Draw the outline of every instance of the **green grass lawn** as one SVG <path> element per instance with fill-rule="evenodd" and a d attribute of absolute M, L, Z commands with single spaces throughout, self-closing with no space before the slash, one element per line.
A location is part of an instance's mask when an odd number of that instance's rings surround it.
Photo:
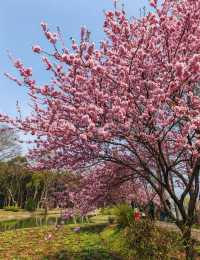
<path fill-rule="evenodd" d="M 80 225 L 81 229 L 78 233 L 74 231 L 75 225 L 66 225 L 57 230 L 52 226 L 44 227 L 40 228 L 22 229 L 0 233 L 0 259 L 5 260 L 16 259 L 29 259 L 37 260 L 41 259 L 64 260 L 121 260 L 139 260 L 133 257 L 134 251 L 129 249 L 123 237 L 123 232 L 117 229 L 114 225 L 104 226 L 107 224 L 103 223 L 84 224 Z M 172 258 L 171 252 L 169 252 L 171 256 L 161 259 L 184 259 L 178 257 Z M 47 240 L 48 235 L 51 235 L 51 239 Z M 173 252 L 177 256 L 175 252 Z"/>
<path fill-rule="evenodd" d="M 125 238 L 127 236 L 126 229 L 119 229 L 113 224 L 108 225 L 109 219 L 116 217 L 112 215 L 103 215 L 99 214 L 90 218 L 91 223 L 63 225 L 57 230 L 54 225 L 20 229 L 4 232 L 0 232 L 0 260 L 18 260 L 22 259 L 33 260 L 55 260 L 110 260 L 146 260 L 146 258 L 143 259 L 136 257 L 136 252 L 127 242 Z M 166 243 L 166 238 L 170 238 L 172 235 L 172 243 L 170 242 L 166 257 L 162 257 L 158 259 L 166 260 L 171 259 L 184 259 L 183 248 L 175 246 L 175 242 L 177 241 L 177 231 L 171 231 L 163 227 L 157 227 L 158 237 L 160 242 L 152 245 L 157 247 L 163 243 Z M 26 211 L 12 212 L 1 210 L 0 213 L 1 218 L 12 218 L 16 219 L 22 215 L 25 217 L 27 213 Z M 77 225 L 81 227 L 80 232 L 75 232 L 74 229 Z M 147 245 L 145 241 L 145 248 L 140 252 L 144 253 L 143 250 L 147 250 Z M 147 259 L 150 260 L 158 260 L 153 257 Z M 197 247 L 197 252 L 200 252 L 200 246 Z M 137 242 L 141 244 L 141 240 Z M 147 242 L 151 240 L 150 237 Z M 58 212 L 53 212 L 54 214 Z"/>
<path fill-rule="evenodd" d="M 81 227 L 80 232 L 75 232 L 74 229 L 78 225 L 73 224 L 61 226 L 58 230 L 53 226 L 45 226 L 37 228 L 30 228 L 8 231 L 0 233 L 0 260 L 20 259 L 41 260 L 95 260 L 142 260 L 134 257 L 134 249 L 130 250 L 124 237 L 124 230 L 117 229 L 115 225 L 107 225 L 108 217 L 100 215 L 91 218 L 94 223 L 83 224 L 79 225 Z M 175 252 L 173 247 L 169 250 L 169 254 L 164 258 L 158 258 L 163 260 L 172 259 L 184 259 L 181 250 L 179 253 L 179 250 Z M 168 231 L 160 229 L 161 238 Z M 147 260 L 155 260 L 151 258 Z"/>
<path fill-rule="evenodd" d="M 105 226 L 104 224 L 83 224 L 81 226 L 81 230 L 78 234 L 74 230 L 75 225 L 70 225 L 62 226 L 59 230 L 55 230 L 55 227 L 44 227 L 40 228 L 24 229 L 13 231 L 8 231 L 0 234 L 0 259 L 35 259 L 72 259 L 76 260 L 81 259 L 89 259 L 93 260 L 98 259 L 120 259 L 122 258 L 117 258 L 116 253 L 109 248 L 107 246 L 104 236 L 106 237 L 108 231 L 109 233 L 111 229 L 102 231 Z M 47 240 L 45 239 L 51 234 L 51 239 Z"/>

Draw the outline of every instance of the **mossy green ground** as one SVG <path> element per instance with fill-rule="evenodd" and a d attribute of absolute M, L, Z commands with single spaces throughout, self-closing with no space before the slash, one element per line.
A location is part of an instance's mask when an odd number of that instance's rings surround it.
<path fill-rule="evenodd" d="M 117 229 L 115 225 L 107 225 L 107 216 L 98 216 L 93 218 L 94 223 L 84 224 L 80 225 L 81 229 L 78 233 L 74 231 L 75 225 L 65 225 L 56 230 L 54 226 L 45 226 L 38 228 L 30 228 L 4 232 L 0 233 L 0 259 L 5 260 L 15 259 L 22 260 L 20 259 L 47 260 L 55 259 L 66 260 L 115 260 L 119 259 L 126 260 L 138 260 L 137 258 L 133 257 L 134 253 L 128 246 L 124 238 L 124 232 Z M 177 256 L 177 252 L 169 252 L 169 256 L 166 256 L 166 259 L 185 259 Z"/>
<path fill-rule="evenodd" d="M 108 249 L 103 237 L 107 231 L 101 232 L 104 227 L 102 224 L 89 224 L 85 225 L 81 225 L 81 231 L 78 233 L 74 232 L 74 226 L 72 225 L 63 226 L 58 230 L 55 229 L 55 227 L 47 227 L 27 229 L 22 229 L 14 231 L 8 231 L 0 234 L 0 259 L 7 259 L 5 260 L 14 259 L 72 259 L 76 260 L 81 259 L 116 259 L 114 252 Z M 46 239 L 50 235 L 52 239 L 46 240 Z"/>
<path fill-rule="evenodd" d="M 132 255 L 133 252 L 128 248 L 122 237 L 122 233 L 113 226 L 106 227 L 102 224 L 82 224 L 80 233 L 74 232 L 74 226 L 70 225 L 64 226 L 58 230 L 53 227 L 49 227 L 26 229 L 22 229 L 14 231 L 8 231 L 0 234 L 0 259 L 4 260 L 17 259 L 15 260 L 26 259 L 45 259 L 82 260 L 113 260 L 122 259 L 131 260 L 135 259 Z M 50 233 L 52 236 L 50 240 L 44 240 Z M 172 258 L 175 259 L 181 259 L 179 258 Z M 165 258 L 168 259 L 173 259 L 171 258 Z"/>

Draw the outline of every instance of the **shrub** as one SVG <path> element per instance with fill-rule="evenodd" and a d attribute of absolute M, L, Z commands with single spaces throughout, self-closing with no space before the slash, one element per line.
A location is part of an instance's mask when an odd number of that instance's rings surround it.
<path fill-rule="evenodd" d="M 134 250 L 136 259 L 142 259 L 140 260 L 151 259 L 169 259 L 169 252 L 175 253 L 180 247 L 180 240 L 177 233 L 160 229 L 160 228 L 156 227 L 153 221 L 147 219 L 136 222 L 132 222 L 130 226 L 125 228 L 124 232 L 124 236 L 131 250 Z"/>
<path fill-rule="evenodd" d="M 16 212 L 20 211 L 20 208 L 15 206 L 8 206 L 3 208 L 5 209 L 3 210 L 8 211 Z"/>
<path fill-rule="evenodd" d="M 37 207 L 37 202 L 32 199 L 28 199 L 25 206 L 25 209 L 29 211 L 35 211 Z"/>
<path fill-rule="evenodd" d="M 133 216 L 134 210 L 127 204 L 120 204 L 115 208 L 114 212 L 116 216 L 116 221 L 118 225 L 118 227 L 123 228 L 124 228 L 131 225 L 132 222 L 134 222 Z"/>

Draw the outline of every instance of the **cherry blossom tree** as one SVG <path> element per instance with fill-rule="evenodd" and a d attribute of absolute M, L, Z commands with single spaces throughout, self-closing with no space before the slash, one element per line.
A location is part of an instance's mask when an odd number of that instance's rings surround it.
<path fill-rule="evenodd" d="M 161 6 L 154 0 L 150 0 L 153 10 L 140 19 L 128 19 L 124 10 L 106 11 L 104 25 L 105 39 L 101 42 L 99 47 L 90 41 L 89 33 L 85 27 L 81 28 L 80 42 L 72 41 L 72 45 L 67 48 L 64 43 L 64 38 L 59 29 L 56 33 L 50 32 L 46 23 L 41 24 L 45 36 L 52 46 L 52 52 L 48 53 L 38 45 L 33 46 L 33 52 L 41 55 L 45 67 L 51 74 L 51 80 L 42 86 L 33 79 L 31 68 L 26 68 L 20 60 L 13 60 L 14 65 L 21 75 L 20 79 L 7 75 L 19 85 L 25 85 L 32 100 L 33 112 L 29 117 L 23 119 L 19 117 L 14 119 L 6 115 L 1 115 L 1 121 L 8 123 L 19 129 L 36 136 L 35 147 L 30 152 L 30 157 L 35 161 L 34 168 L 46 168 L 91 169 L 90 174 L 92 179 L 93 170 L 95 165 L 101 166 L 109 162 L 124 168 L 124 172 L 130 171 L 130 179 L 137 177 L 148 183 L 157 194 L 163 206 L 181 230 L 186 244 L 186 250 L 188 259 L 192 258 L 193 252 L 191 237 L 191 228 L 195 218 L 195 207 L 199 192 L 200 146 L 200 98 L 199 94 L 200 66 L 200 0 L 163 0 Z M 177 214 L 173 214 L 168 197 L 175 206 Z M 188 209 L 184 207 L 185 196 L 189 196 Z"/>
<path fill-rule="evenodd" d="M 80 175 L 80 180 L 77 186 L 73 191 L 69 192 L 69 196 L 74 206 L 74 210 L 84 216 L 85 215 L 96 209 L 101 208 L 106 206 L 115 205 L 119 203 L 126 203 L 130 204 L 133 202 L 135 202 L 141 206 L 147 206 L 150 200 L 159 205 L 159 200 L 155 193 L 144 180 L 140 180 L 137 176 L 134 176 L 130 170 L 121 166 L 114 164 L 109 162 L 103 165 L 97 167 L 93 170 L 91 175 L 91 170 L 86 174 L 84 173 Z"/>

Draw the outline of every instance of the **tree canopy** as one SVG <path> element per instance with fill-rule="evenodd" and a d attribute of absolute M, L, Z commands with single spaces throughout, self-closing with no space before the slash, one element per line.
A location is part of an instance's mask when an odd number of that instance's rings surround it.
<path fill-rule="evenodd" d="M 132 180 L 136 177 L 146 182 L 157 193 L 163 206 L 181 229 L 186 238 L 190 237 L 191 226 L 194 221 L 196 201 L 199 193 L 200 145 L 199 135 L 200 131 L 200 102 L 199 91 L 200 69 L 200 0 L 164 0 L 160 7 L 155 0 L 149 1 L 154 10 L 140 19 L 128 19 L 124 10 L 106 11 L 104 25 L 105 38 L 97 48 L 90 40 L 87 28 L 81 28 L 80 42 L 72 41 L 72 46 L 66 47 L 61 32 L 51 32 L 45 22 L 41 24 L 45 36 L 52 46 L 52 52 L 46 52 L 40 45 L 33 46 L 33 51 L 42 55 L 42 60 L 46 68 L 51 74 L 52 80 L 41 86 L 33 78 L 31 68 L 26 68 L 20 60 L 14 60 L 14 65 L 21 75 L 21 80 L 6 74 L 20 85 L 25 85 L 32 100 L 33 114 L 24 119 L 15 119 L 2 115 L 1 120 L 36 136 L 36 147 L 29 152 L 31 157 L 36 162 L 35 167 L 41 169 L 67 168 L 78 170 L 86 168 L 91 175 L 98 169 L 108 168 L 115 170 L 116 165 L 123 166 L 124 178 Z M 170 197 L 177 210 L 178 215 L 173 214 L 171 207 L 167 201 L 166 195 Z M 184 199 L 189 195 L 188 210 L 184 206 Z M 102 179 L 106 176 L 102 170 Z"/>

